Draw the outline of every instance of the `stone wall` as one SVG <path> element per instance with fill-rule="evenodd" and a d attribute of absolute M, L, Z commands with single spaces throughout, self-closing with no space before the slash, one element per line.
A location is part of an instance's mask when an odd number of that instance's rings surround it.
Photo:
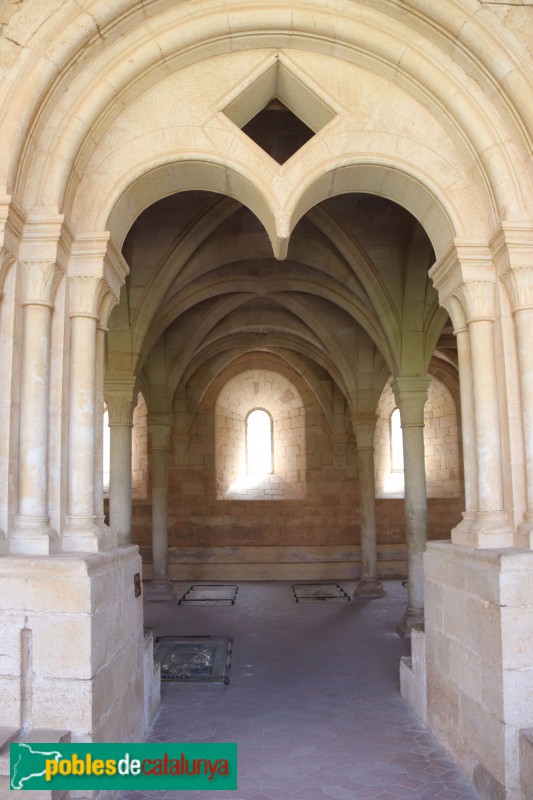
<path fill-rule="evenodd" d="M 254 368 L 223 376 L 198 404 L 189 429 L 185 454 L 182 447 L 182 437 L 171 437 L 169 477 L 169 521 L 170 577 L 266 579 L 358 577 L 361 571 L 359 516 L 359 497 L 356 442 L 346 414 L 345 435 L 332 435 L 329 422 L 314 393 L 295 375 L 292 380 L 272 370 Z M 406 570 L 404 500 L 397 497 L 377 499 L 376 510 L 379 576 L 383 577 L 404 577 Z M 253 407 L 269 409 L 274 421 L 274 476 L 245 476 L 245 418 Z M 432 497 L 428 503 L 429 539 L 448 539 L 452 528 L 460 521 L 464 503 L 460 496 L 448 498 Z M 133 536 L 147 564 L 151 563 L 151 498 L 134 497 Z M 145 424 L 146 417 L 138 410 L 135 425 Z M 134 442 L 146 442 L 146 432 L 134 435 Z"/>

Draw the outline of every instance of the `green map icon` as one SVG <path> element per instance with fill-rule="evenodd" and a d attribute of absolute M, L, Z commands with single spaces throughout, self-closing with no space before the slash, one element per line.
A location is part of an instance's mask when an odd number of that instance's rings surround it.
<path fill-rule="evenodd" d="M 48 745 L 20 743 L 15 745 L 11 745 L 10 753 L 11 757 L 11 772 L 10 789 L 15 790 L 23 790 L 31 787 L 32 780 L 39 780 L 39 783 L 45 775 L 45 768 L 46 762 L 52 759 L 56 761 L 61 758 L 61 752 L 49 749 Z"/>

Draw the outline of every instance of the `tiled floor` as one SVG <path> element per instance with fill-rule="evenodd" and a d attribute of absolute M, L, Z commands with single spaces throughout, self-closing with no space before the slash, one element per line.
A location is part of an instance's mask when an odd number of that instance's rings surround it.
<path fill-rule="evenodd" d="M 296 603 L 289 583 L 240 583 L 236 606 L 178 606 L 174 603 L 146 604 L 145 621 L 157 635 L 182 634 L 232 635 L 234 639 L 230 685 L 212 684 L 163 683 L 161 709 L 150 735 L 150 741 L 236 741 L 238 745 L 239 787 L 236 791 L 198 792 L 199 800 L 230 798 L 234 800 L 400 800 L 478 800 L 453 763 L 407 707 L 399 694 L 399 659 L 409 652 L 409 642 L 398 637 L 394 629 L 406 605 L 406 591 L 399 582 L 386 582 L 387 597 L 377 600 Z M 186 800 L 196 795 L 182 791 L 124 793 L 120 800 Z M 178 584 L 175 592 L 179 598 L 189 585 Z M 352 595 L 354 585 L 346 581 L 340 584 Z"/>

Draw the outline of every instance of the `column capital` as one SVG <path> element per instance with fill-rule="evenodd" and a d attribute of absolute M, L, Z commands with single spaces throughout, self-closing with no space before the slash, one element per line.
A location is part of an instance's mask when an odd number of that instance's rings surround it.
<path fill-rule="evenodd" d="M 109 427 L 118 426 L 123 426 L 132 427 L 133 421 L 133 413 L 135 408 L 138 391 L 136 377 L 129 377 L 120 379 L 118 378 L 106 383 L 104 390 L 104 397 L 109 416 Z"/>
<path fill-rule="evenodd" d="M 3 286 L 5 278 L 10 267 L 14 264 L 16 260 L 9 250 L 3 245 L 0 249 L 0 299 L 2 298 Z"/>
<path fill-rule="evenodd" d="M 31 261 L 18 261 L 18 268 L 20 272 L 22 287 L 22 305 L 43 305 L 52 306 L 56 290 L 64 273 L 56 261 L 42 260 L 33 260 Z"/>
<path fill-rule="evenodd" d="M 533 266 L 521 268 L 512 268 L 501 275 L 501 279 L 507 291 L 511 304 L 514 313 L 533 309 Z"/>
<path fill-rule="evenodd" d="M 394 393 L 397 404 L 400 410 L 402 428 L 409 427 L 424 427 L 424 407 L 427 400 L 430 378 L 426 377 L 411 376 L 399 376 L 393 380 L 391 387 Z"/>
<path fill-rule="evenodd" d="M 356 439 L 357 447 L 358 450 L 374 450 L 374 436 L 377 419 L 376 414 L 354 414 L 352 417 L 352 425 Z"/>
<path fill-rule="evenodd" d="M 454 295 L 450 295 L 444 302 L 443 304 L 446 309 L 447 310 L 453 325 L 453 331 L 455 335 L 463 332 L 468 331 L 465 312 L 461 302 L 458 297 Z"/>
<path fill-rule="evenodd" d="M 70 301 L 69 312 L 70 317 L 91 317 L 97 320 L 99 319 L 104 301 L 106 296 L 110 291 L 109 286 L 102 277 L 94 276 L 69 276 L 69 299 Z"/>
<path fill-rule="evenodd" d="M 495 281 L 491 280 L 477 280 L 463 283 L 455 289 L 454 295 L 459 301 L 464 311 L 466 323 L 468 324 L 479 321 L 494 321 L 495 315 Z"/>

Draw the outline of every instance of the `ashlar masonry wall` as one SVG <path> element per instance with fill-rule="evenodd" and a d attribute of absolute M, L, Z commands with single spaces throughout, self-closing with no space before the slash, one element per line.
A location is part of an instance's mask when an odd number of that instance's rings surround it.
<path fill-rule="evenodd" d="M 315 395 L 297 374 L 276 372 L 276 368 L 243 368 L 237 364 L 228 368 L 215 380 L 193 415 L 184 450 L 183 437 L 171 436 L 169 468 L 169 546 L 170 576 L 176 579 L 305 579 L 356 578 L 360 572 L 359 497 L 356 444 L 346 412 L 344 445 L 331 433 L 327 418 Z M 139 544 L 146 564 L 145 577 L 151 576 L 151 514 L 146 407 L 142 398 L 135 412 L 133 440 L 134 446 L 134 541 Z M 376 499 L 379 574 L 383 577 L 402 576 L 406 573 L 404 503 L 400 494 Z M 246 414 L 254 408 L 265 408 L 273 418 L 274 472 L 270 476 L 247 476 L 245 449 Z M 427 441 L 455 457 L 457 434 L 453 399 L 443 383 L 433 379 L 430 387 Z M 457 481 L 448 467 L 447 478 L 428 500 L 428 539 L 447 539 L 451 528 L 461 519 L 462 500 Z M 379 426 L 394 407 L 394 399 L 383 392 L 375 446 L 380 447 Z M 449 443 L 439 440 L 445 435 L 455 440 Z M 428 471 L 432 464 L 432 455 L 427 460 Z"/>

